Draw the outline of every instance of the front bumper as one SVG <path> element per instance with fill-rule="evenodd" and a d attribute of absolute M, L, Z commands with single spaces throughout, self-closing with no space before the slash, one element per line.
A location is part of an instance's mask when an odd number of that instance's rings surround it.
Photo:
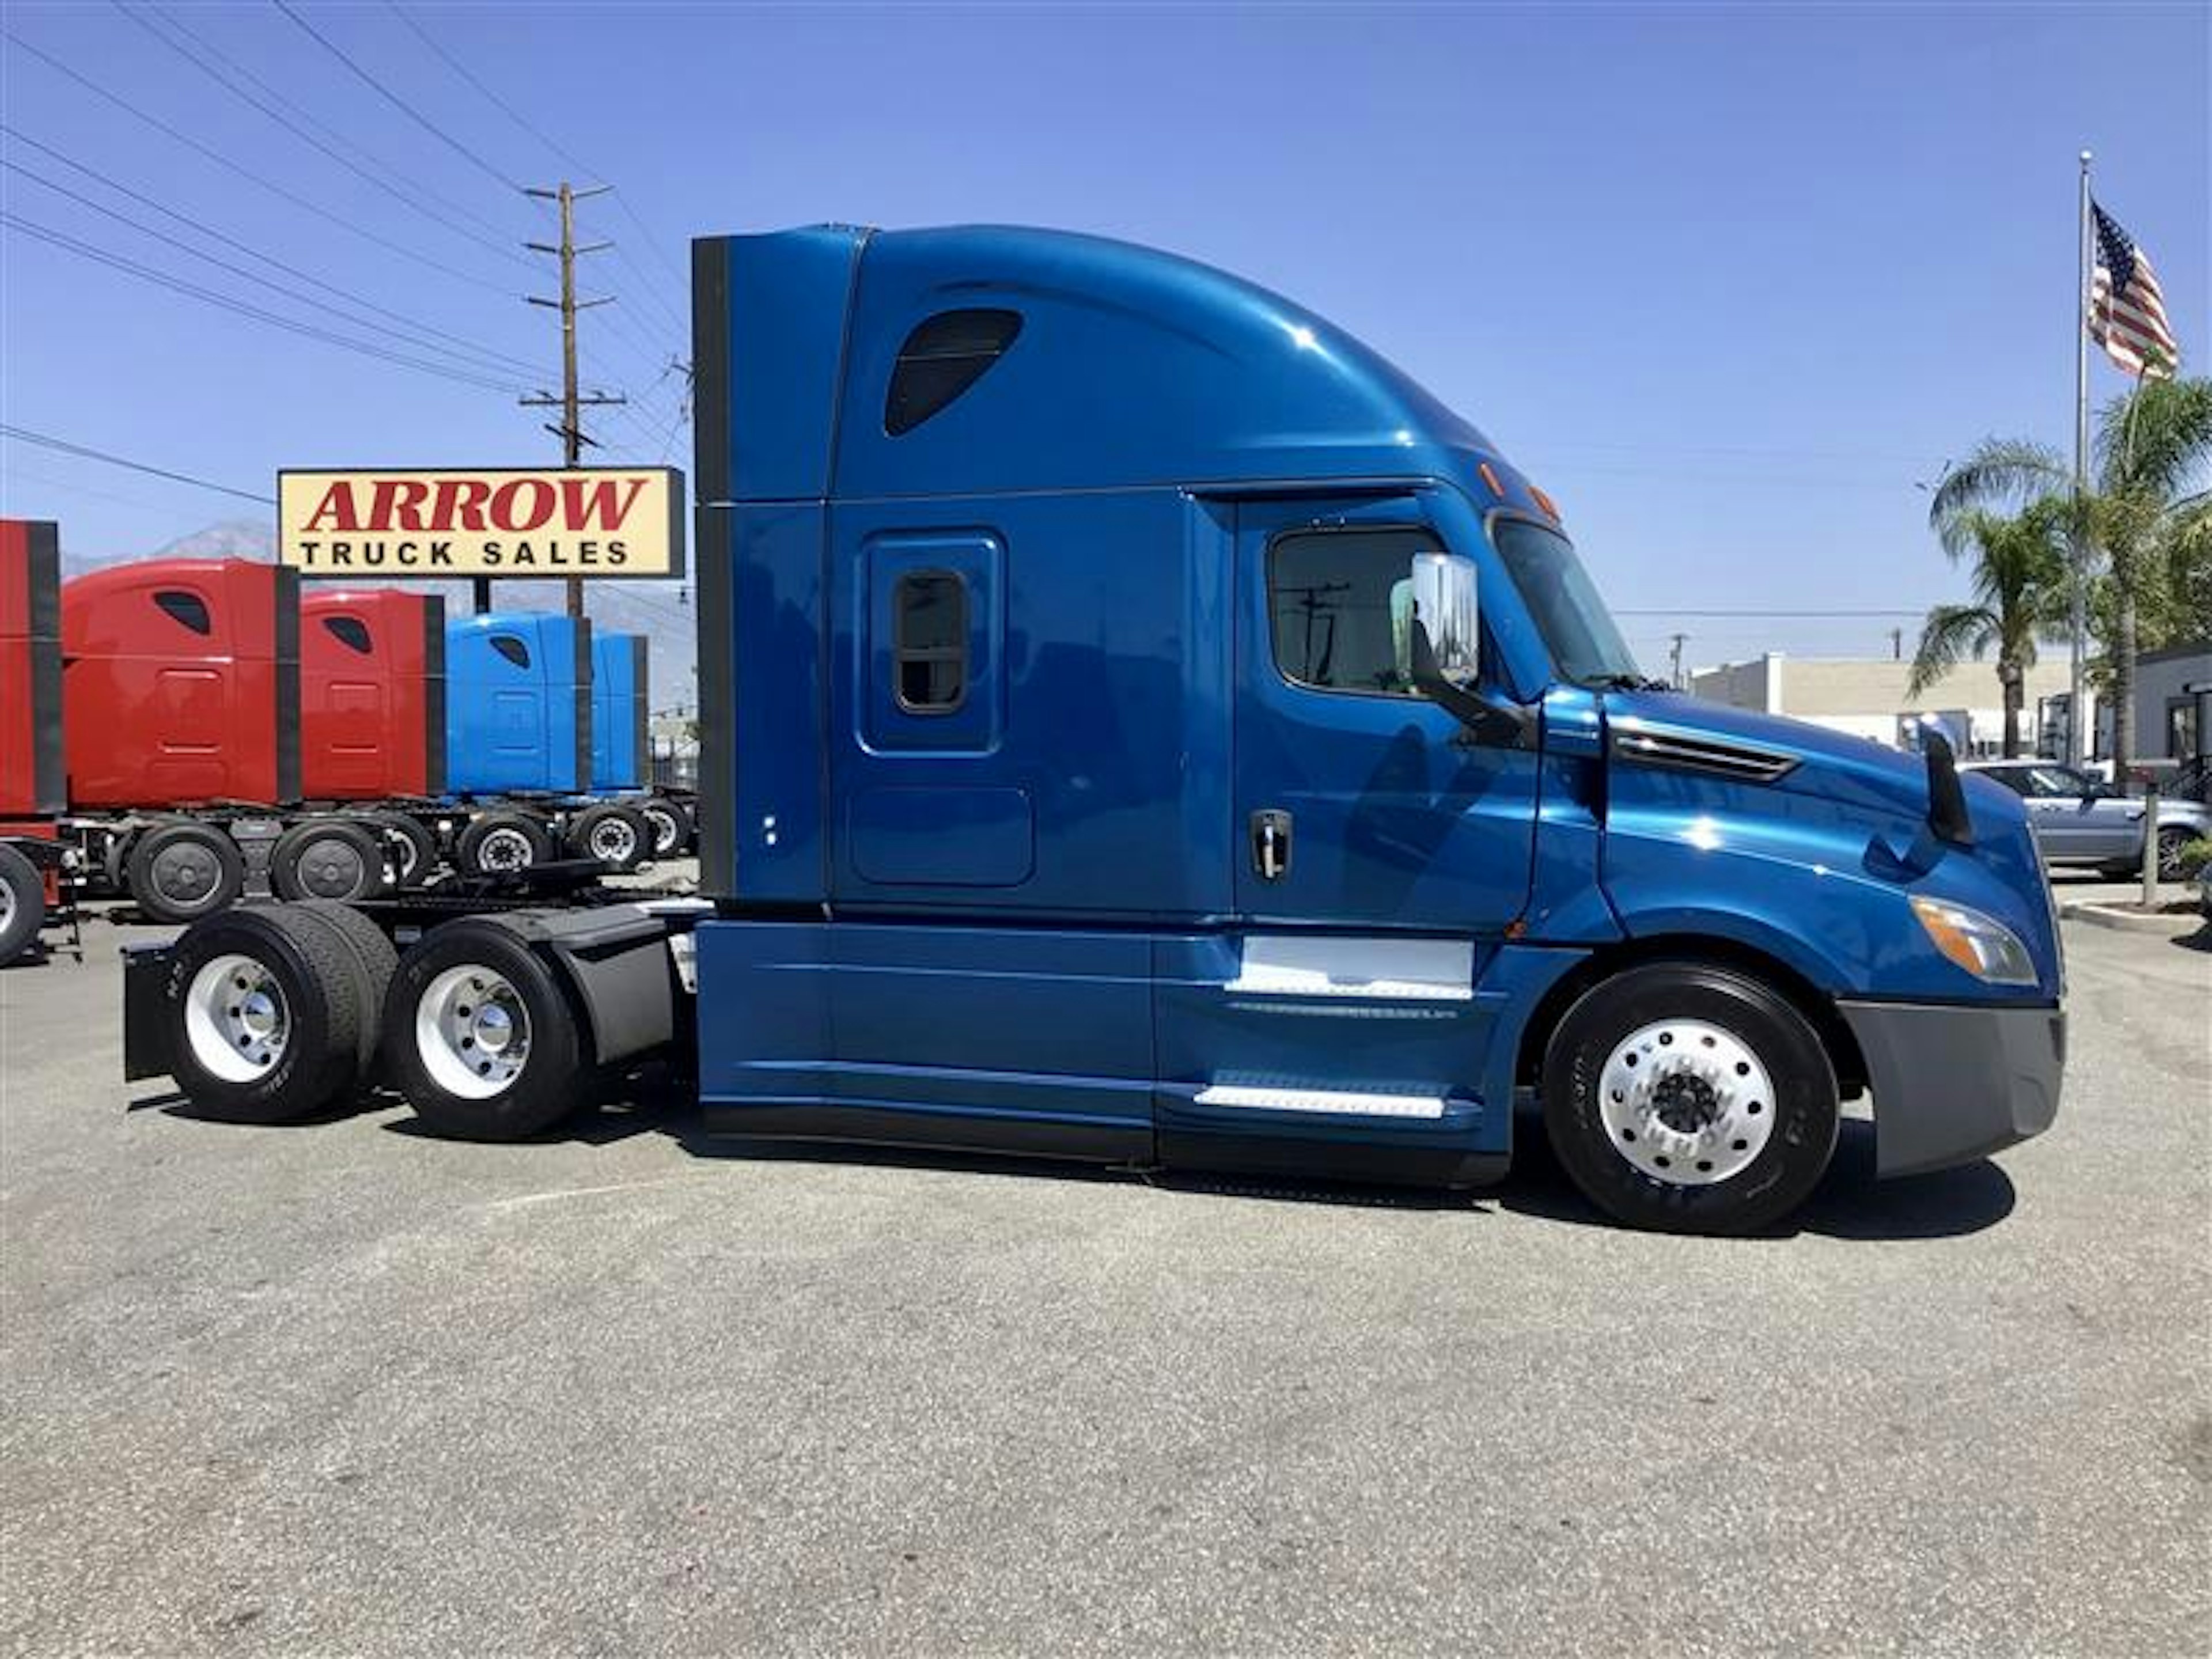
<path fill-rule="evenodd" d="M 2060 1006 L 2017 1007 L 1843 1001 L 1838 1006 L 1866 1060 L 1876 1119 L 1877 1174 L 1884 1177 L 1919 1173 L 1968 1163 L 2049 1129 L 2057 1115 L 2065 1055 L 2065 1015 Z"/>

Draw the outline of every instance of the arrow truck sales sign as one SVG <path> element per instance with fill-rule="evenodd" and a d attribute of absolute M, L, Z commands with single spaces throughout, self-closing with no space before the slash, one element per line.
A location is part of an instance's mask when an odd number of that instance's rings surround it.
<path fill-rule="evenodd" d="M 678 469 L 596 467 L 564 470 L 386 470 L 356 471 L 280 471 L 278 560 L 307 577 L 492 577 L 673 578 L 684 575 L 684 478 Z"/>

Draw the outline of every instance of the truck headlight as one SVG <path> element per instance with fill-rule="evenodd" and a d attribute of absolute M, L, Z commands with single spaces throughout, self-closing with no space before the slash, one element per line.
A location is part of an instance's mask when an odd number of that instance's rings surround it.
<path fill-rule="evenodd" d="M 1913 912 L 1933 944 L 1947 958 L 1985 983 L 2035 986 L 2039 977 L 2032 957 L 2021 939 L 2001 922 L 1972 908 L 1940 899 L 1914 895 L 1910 901 Z"/>

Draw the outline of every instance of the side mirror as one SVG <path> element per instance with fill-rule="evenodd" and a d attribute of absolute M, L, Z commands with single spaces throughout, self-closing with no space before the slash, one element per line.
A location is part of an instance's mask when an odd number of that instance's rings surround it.
<path fill-rule="evenodd" d="M 1479 670 L 1478 572 L 1472 562 L 1437 551 L 1414 555 L 1407 585 L 1412 605 L 1410 635 L 1413 680 L 1426 694 L 1436 698 L 1436 684 L 1441 683 L 1464 692 L 1476 684 Z"/>
<path fill-rule="evenodd" d="M 1416 689 L 1460 721 L 1478 743 L 1504 747 L 1534 747 L 1535 722 L 1527 711 L 1513 706 L 1497 708 L 1477 694 L 1480 651 L 1477 570 L 1471 562 L 1437 552 L 1415 555 L 1407 580 L 1396 584 L 1393 594 L 1394 623 L 1402 610 L 1409 677 Z"/>

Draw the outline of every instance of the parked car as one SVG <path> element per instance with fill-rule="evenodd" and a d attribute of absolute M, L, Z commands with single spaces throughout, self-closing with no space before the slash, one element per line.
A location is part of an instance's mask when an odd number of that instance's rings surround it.
<path fill-rule="evenodd" d="M 2076 769 L 2046 761 L 2021 760 L 1972 763 L 1962 767 L 2003 785 L 2024 798 L 2042 857 L 2048 865 L 2089 865 L 2124 876 L 2140 871 L 2143 844 L 2145 802 Z M 2180 880 L 2180 849 L 2192 839 L 2212 833 L 2212 811 L 2199 804 L 2162 797 L 2158 804 L 2157 858 L 2160 879 Z"/>

